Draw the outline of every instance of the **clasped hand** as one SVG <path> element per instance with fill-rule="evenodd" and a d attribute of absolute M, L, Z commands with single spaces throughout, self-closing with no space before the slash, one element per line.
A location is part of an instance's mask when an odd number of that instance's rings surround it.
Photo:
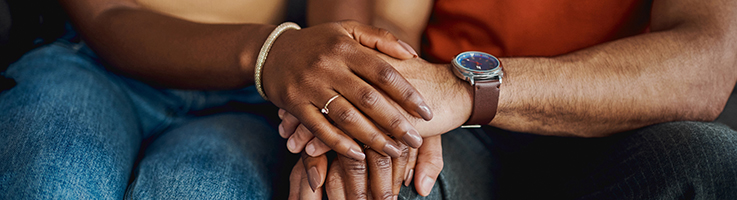
<path fill-rule="evenodd" d="M 271 100 L 280 107 L 279 116 L 283 120 L 279 127 L 281 137 L 288 138 L 287 146 L 290 151 L 296 153 L 302 152 L 302 162 L 296 164 L 291 175 L 291 198 L 319 197 L 322 193 L 321 187 L 328 175 L 327 190 L 331 198 L 396 197 L 402 182 L 406 185 L 415 179 L 417 191 L 422 195 L 428 194 L 442 168 L 442 153 L 439 134 L 457 127 L 468 118 L 471 110 L 449 109 L 453 105 L 465 109 L 469 103 L 468 87 L 453 76 L 448 65 L 429 64 L 419 59 L 412 59 L 416 54 L 386 31 L 350 22 L 342 22 L 313 27 L 297 31 L 286 31 L 275 43 L 265 65 L 263 75 L 265 91 Z M 340 154 L 332 164 L 329 173 L 327 159 L 323 154 L 332 149 Z M 431 107 L 426 103 L 419 91 L 430 95 Z M 401 59 L 410 59 L 403 62 L 387 57 L 383 53 Z M 336 94 L 340 95 L 325 107 L 326 102 Z M 272 59 L 287 55 L 301 55 L 282 59 Z M 323 108 L 329 109 L 327 116 L 319 112 Z M 365 150 L 353 138 L 367 145 Z M 289 49 L 285 45 L 298 42 Z M 426 136 L 424 143 L 420 135 Z"/>
<path fill-rule="evenodd" d="M 341 154 L 361 161 L 365 158 L 360 145 L 352 139 L 354 138 L 385 156 L 400 157 L 402 147 L 390 137 L 401 138 L 407 144 L 416 148 L 422 144 L 422 138 L 418 132 L 393 103 L 397 104 L 413 116 L 427 120 L 432 119 L 433 114 L 418 91 L 395 69 L 377 55 L 373 48 L 400 59 L 416 58 L 416 52 L 384 30 L 350 21 L 345 21 L 320 25 L 297 31 L 293 30 L 284 32 L 275 42 L 264 64 L 262 76 L 264 92 L 276 106 L 284 109 L 298 118 L 304 128 L 310 131 L 332 149 Z M 319 111 L 324 108 L 329 111 L 325 116 Z M 331 103 L 327 104 L 330 99 L 337 96 Z M 297 149 L 292 145 L 290 149 Z"/>

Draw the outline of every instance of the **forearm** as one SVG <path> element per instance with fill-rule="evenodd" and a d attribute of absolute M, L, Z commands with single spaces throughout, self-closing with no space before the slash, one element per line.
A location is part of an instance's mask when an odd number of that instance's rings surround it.
<path fill-rule="evenodd" d="M 554 58 L 513 58 L 501 59 L 505 66 L 505 76 L 500 92 L 500 99 L 497 115 L 490 125 L 510 130 L 540 134 L 597 137 L 663 122 L 684 120 L 707 121 L 713 120 L 720 113 L 737 78 L 735 74 L 735 40 L 732 31 L 719 31 L 709 35 L 697 27 L 683 25 L 672 29 L 623 39 Z"/>
<path fill-rule="evenodd" d="M 220 24 L 206 24 L 196 23 L 128 6 L 120 6 L 95 13 L 71 14 L 87 43 L 108 63 L 111 70 L 125 74 L 155 85 L 170 87 L 192 89 L 227 89 L 238 88 L 253 84 L 253 68 L 259 49 L 274 26 L 268 25 Z M 77 4 L 67 3 L 67 7 L 81 6 Z M 70 12 L 74 12 L 76 8 L 72 8 Z"/>
<path fill-rule="evenodd" d="M 323 23 L 345 20 L 353 20 L 365 24 L 371 24 L 373 15 L 374 15 L 375 0 L 310 0 L 307 4 L 307 22 L 309 26 L 312 26 Z"/>
<path fill-rule="evenodd" d="M 737 42 L 730 30 L 719 31 L 705 36 L 702 27 L 689 27 L 685 26 L 641 35 L 606 43 L 569 54 L 550 58 L 502 58 L 505 73 L 501 89 L 497 115 L 490 125 L 509 130 L 547 135 L 594 137 L 600 137 L 657 123 L 682 120 L 711 121 L 721 112 L 737 79 L 735 72 Z M 411 84 L 422 93 L 436 114 L 431 122 L 415 120 L 416 126 L 423 136 L 428 136 L 460 126 L 469 118 L 472 102 L 470 85 L 455 77 L 447 64 L 432 64 L 416 59 L 402 62 L 389 60 Z"/>

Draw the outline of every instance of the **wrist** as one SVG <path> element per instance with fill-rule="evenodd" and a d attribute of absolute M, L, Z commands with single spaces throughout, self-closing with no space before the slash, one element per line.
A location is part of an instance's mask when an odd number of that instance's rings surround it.
<path fill-rule="evenodd" d="M 258 55 L 261 48 L 263 44 L 266 40 L 270 33 L 274 30 L 276 26 L 272 25 L 261 25 L 258 29 L 254 30 L 252 26 L 248 25 L 243 25 L 241 31 L 240 38 L 237 38 L 235 42 L 240 42 L 241 44 L 237 59 L 238 63 L 239 71 L 244 75 L 243 78 L 247 80 L 248 85 L 253 85 L 254 83 L 255 66 Z"/>
<path fill-rule="evenodd" d="M 472 85 L 468 84 L 468 82 L 461 80 L 456 78 L 456 84 L 459 89 L 457 94 L 458 98 L 457 102 L 459 102 L 458 112 L 460 115 L 459 119 L 461 119 L 458 124 L 458 128 L 459 127 L 466 123 L 471 116 L 473 111 L 474 103 L 474 89 Z M 450 65 L 449 68 L 453 68 Z"/>
<path fill-rule="evenodd" d="M 503 75 L 503 68 L 501 62 L 494 56 L 487 53 L 475 51 L 467 51 L 459 54 L 452 60 L 451 64 L 454 74 L 460 79 L 466 82 L 473 89 L 472 108 L 471 115 L 462 127 L 465 128 L 480 128 L 481 125 L 488 125 L 494 119 L 497 110 L 499 93 L 499 85 L 501 84 Z"/>
<path fill-rule="evenodd" d="M 429 81 L 426 86 L 431 86 L 428 88 L 419 90 L 430 91 L 427 95 L 423 94 L 429 101 L 431 107 L 436 114 L 433 120 L 426 123 L 435 130 L 429 132 L 441 131 L 443 133 L 462 126 L 470 117 L 473 109 L 473 86 L 458 78 L 453 73 L 453 67 L 449 64 L 432 64 L 432 67 L 422 67 L 426 70 L 433 70 L 433 73 L 422 74 L 426 81 Z M 423 137 L 428 136 L 423 134 Z M 418 126 L 418 128 L 425 126 Z"/>
<path fill-rule="evenodd" d="M 267 95 L 264 91 L 263 82 L 263 69 L 270 50 L 279 36 L 286 31 L 291 30 L 298 30 L 302 29 L 296 24 L 291 22 L 285 22 L 276 27 L 270 34 L 265 41 L 260 49 L 256 62 L 254 69 L 254 80 L 256 88 L 259 93 L 264 99 L 268 101 Z"/>

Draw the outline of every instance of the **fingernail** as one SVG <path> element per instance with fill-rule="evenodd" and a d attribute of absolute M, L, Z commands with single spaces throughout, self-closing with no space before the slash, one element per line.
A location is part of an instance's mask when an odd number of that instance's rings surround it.
<path fill-rule="evenodd" d="M 281 119 L 283 119 L 284 113 L 287 112 L 281 109 L 278 111 L 278 117 Z"/>
<path fill-rule="evenodd" d="M 394 145 L 392 145 L 388 143 L 383 147 L 383 151 L 391 157 L 396 158 L 400 157 L 401 155 L 401 151 Z"/>
<path fill-rule="evenodd" d="M 414 58 L 418 57 L 418 55 L 414 49 L 408 44 L 400 40 L 397 40 L 400 45 L 411 54 L 412 54 Z"/>
<path fill-rule="evenodd" d="M 419 148 L 421 145 L 423 141 L 422 137 L 419 134 L 415 129 L 411 129 L 411 130 L 405 133 L 403 137 L 403 140 L 410 146 L 414 148 Z"/>
<path fill-rule="evenodd" d="M 315 147 L 314 144 L 310 143 L 311 144 L 308 144 L 305 148 L 306 153 L 311 156 L 314 156 L 315 151 Z"/>
<path fill-rule="evenodd" d="M 310 186 L 313 192 L 316 190 L 320 182 L 320 179 L 318 170 L 317 170 L 315 166 L 311 167 L 309 171 L 308 170 L 309 182 Z"/>
<path fill-rule="evenodd" d="M 412 182 L 413 174 L 414 173 L 413 169 L 410 169 L 406 175 L 405 178 L 404 185 L 408 187 L 411 182 Z"/>
<path fill-rule="evenodd" d="M 430 193 L 434 184 L 434 180 L 430 177 L 428 176 L 424 176 L 421 181 L 420 186 L 422 187 L 420 187 L 423 192 L 422 193 L 427 195 L 428 194 Z"/>
<path fill-rule="evenodd" d="M 416 111 L 425 121 L 429 121 L 433 118 L 433 114 L 429 107 L 423 102 L 422 102 Z"/>
<path fill-rule="evenodd" d="M 295 151 L 296 149 L 296 141 L 294 139 L 290 138 L 287 143 L 287 146 L 290 151 Z"/>
<path fill-rule="evenodd" d="M 358 160 L 360 161 L 365 159 L 365 154 L 361 152 L 354 149 L 349 149 L 347 153 L 346 153 L 348 157 L 350 157 L 356 160 Z"/>
<path fill-rule="evenodd" d="M 393 198 L 393 200 L 398 200 L 398 195 L 395 195 Z"/>
<path fill-rule="evenodd" d="M 278 129 L 278 131 L 279 135 L 283 137 L 283 138 L 287 138 L 285 137 L 284 128 L 282 124 L 279 124 Z"/>

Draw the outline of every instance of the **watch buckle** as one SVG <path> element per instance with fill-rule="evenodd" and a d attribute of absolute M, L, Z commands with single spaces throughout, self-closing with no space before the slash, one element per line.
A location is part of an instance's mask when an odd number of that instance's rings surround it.
<path fill-rule="evenodd" d="M 483 126 L 479 125 L 462 125 L 461 128 L 464 129 L 469 129 L 480 128 Z"/>

